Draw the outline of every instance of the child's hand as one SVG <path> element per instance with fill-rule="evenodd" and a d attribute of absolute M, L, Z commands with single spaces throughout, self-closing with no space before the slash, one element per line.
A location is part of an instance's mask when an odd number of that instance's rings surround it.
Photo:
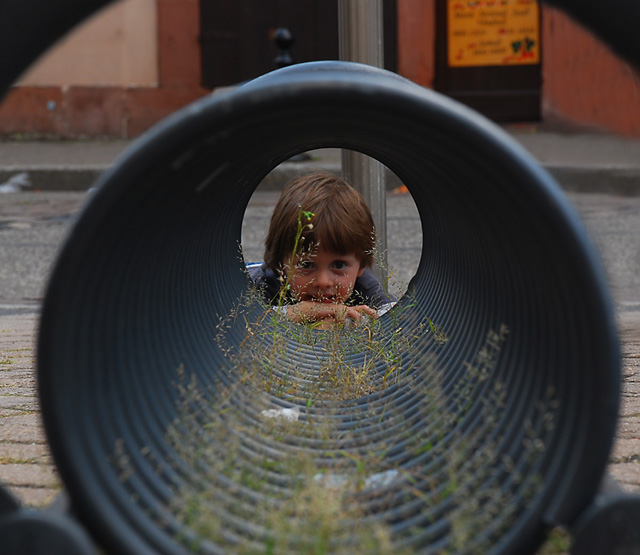
<path fill-rule="evenodd" d="M 351 306 L 335 303 L 321 303 L 313 301 L 302 301 L 287 308 L 287 315 L 290 320 L 297 323 L 310 323 L 345 324 L 348 318 L 357 324 L 361 322 L 364 315 L 374 319 L 378 317 L 377 312 L 372 308 L 366 305 Z"/>

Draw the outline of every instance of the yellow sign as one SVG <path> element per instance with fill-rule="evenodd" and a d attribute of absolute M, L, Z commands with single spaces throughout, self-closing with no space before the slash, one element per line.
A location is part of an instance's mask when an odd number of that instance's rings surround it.
<path fill-rule="evenodd" d="M 448 0 L 448 63 L 450 67 L 493 66 L 536 64 L 540 62 L 539 8 L 537 0 Z"/>

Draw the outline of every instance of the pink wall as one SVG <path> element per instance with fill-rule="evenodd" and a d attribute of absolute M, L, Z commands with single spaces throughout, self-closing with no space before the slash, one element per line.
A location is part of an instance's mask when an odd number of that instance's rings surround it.
<path fill-rule="evenodd" d="M 550 123 L 560 120 L 607 130 L 626 135 L 640 136 L 640 74 L 634 72 L 629 65 L 619 59 L 601 42 L 558 10 L 545 7 L 543 11 L 542 37 L 543 41 L 543 119 Z"/>
<path fill-rule="evenodd" d="M 74 29 L 44 53 L 17 83 L 22 86 L 127 86 L 156 86 L 158 81 L 158 43 L 157 0 L 126 0 L 111 3 Z"/>

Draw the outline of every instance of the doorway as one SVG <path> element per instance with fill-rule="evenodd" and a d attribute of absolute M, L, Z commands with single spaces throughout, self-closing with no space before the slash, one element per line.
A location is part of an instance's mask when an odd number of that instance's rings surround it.
<path fill-rule="evenodd" d="M 201 17 L 202 85 L 208 88 L 235 85 L 276 69 L 275 61 L 277 50 L 273 40 L 274 31 L 279 28 L 287 28 L 293 36 L 292 58 L 294 63 L 322 60 L 339 60 L 338 0 L 233 0 L 200 0 Z M 396 0 L 384 0 L 384 42 L 385 68 L 395 72 L 397 65 L 396 35 L 397 31 Z"/>
<path fill-rule="evenodd" d="M 541 8 L 538 0 L 436 0 L 436 72 L 434 84 L 435 89 L 467 105 L 496 122 L 539 121 L 541 117 L 541 35 L 540 28 Z"/>

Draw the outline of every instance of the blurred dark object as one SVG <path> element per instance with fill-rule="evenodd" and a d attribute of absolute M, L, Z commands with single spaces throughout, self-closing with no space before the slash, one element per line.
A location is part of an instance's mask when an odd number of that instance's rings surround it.
<path fill-rule="evenodd" d="M 288 28 L 277 28 L 273 35 L 273 40 L 277 48 L 277 55 L 275 59 L 276 68 L 282 68 L 293 64 L 293 60 L 291 50 L 294 42 L 294 38 Z"/>
<path fill-rule="evenodd" d="M 86 531 L 73 519 L 66 513 L 68 506 L 63 503 L 58 504 L 54 503 L 46 510 L 40 511 L 24 508 L 18 502 L 8 491 L 0 487 L 0 536 L 2 540 L 2 555 L 92 555 L 96 553 L 96 549 Z"/>
<path fill-rule="evenodd" d="M 61 0 L 54 2 L 47 0 L 1 0 L 0 5 L 0 74 L 0 100 L 9 87 L 34 60 L 74 26 L 100 8 L 108 4 L 111 0 Z"/>
<path fill-rule="evenodd" d="M 291 53 L 292 47 L 295 41 L 292 34 L 288 28 L 277 28 L 273 35 L 273 40 L 277 49 L 277 55 L 274 61 L 277 69 L 293 65 L 293 58 Z M 311 160 L 311 156 L 304 152 L 295 155 L 288 160 L 290 162 L 307 162 Z"/>

